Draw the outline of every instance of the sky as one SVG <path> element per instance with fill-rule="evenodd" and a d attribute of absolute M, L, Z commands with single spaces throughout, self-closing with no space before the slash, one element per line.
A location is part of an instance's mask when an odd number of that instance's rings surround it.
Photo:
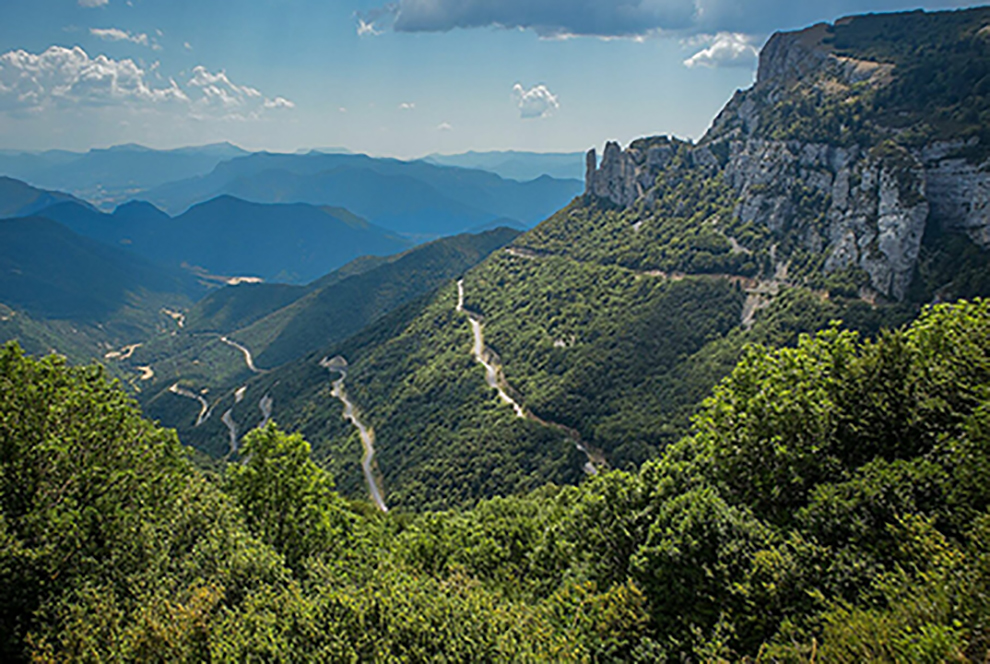
<path fill-rule="evenodd" d="M 250 150 L 290 151 L 334 147 L 399 158 L 474 150 L 582 151 L 613 139 L 625 144 L 640 136 L 663 134 L 699 139 L 734 91 L 753 84 L 759 48 L 774 31 L 794 29 L 846 15 L 876 11 L 958 8 L 980 4 L 947 0 L 908 2 L 900 0 L 507 0 L 27 0 L 0 0 L 0 149 L 86 149 L 132 142 L 160 149 L 228 141 Z"/>

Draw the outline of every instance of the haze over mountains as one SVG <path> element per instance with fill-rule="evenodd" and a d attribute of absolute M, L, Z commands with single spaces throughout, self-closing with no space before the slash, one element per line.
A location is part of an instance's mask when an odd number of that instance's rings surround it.
<path fill-rule="evenodd" d="M 337 149 L 313 150 L 295 154 L 249 153 L 227 143 L 160 151 L 131 144 L 81 153 L 50 151 L 38 153 L 0 152 L 0 173 L 40 188 L 70 193 L 106 211 L 130 200 L 147 200 L 173 216 L 195 205 L 226 194 L 257 203 L 301 203 L 342 207 L 391 231 L 421 238 L 461 232 L 503 219 L 528 228 L 542 220 L 579 193 L 583 156 L 529 153 L 474 153 L 407 162 L 357 155 Z"/>
<path fill-rule="evenodd" d="M 0 173 L 29 183 L 37 187 L 69 192 L 104 209 L 111 208 L 150 188 L 175 180 L 208 173 L 222 161 L 247 154 L 247 152 L 228 143 L 166 150 L 154 150 L 138 145 L 124 145 L 78 153 L 54 150 L 34 153 L 9 151 L 0 152 Z"/>
<path fill-rule="evenodd" d="M 323 154 L 287 155 L 261 153 L 224 162 L 208 175 L 161 186 L 146 193 L 146 199 L 167 211 L 179 212 L 200 201 L 224 194 L 228 194 L 260 203 L 302 202 L 317 205 L 340 205 L 391 231 L 412 236 L 434 236 L 462 232 L 500 218 L 510 218 L 531 227 L 580 193 L 581 185 L 579 180 L 559 180 L 545 176 L 526 182 L 507 180 L 483 171 L 387 159 L 376 159 L 362 155 Z"/>
<path fill-rule="evenodd" d="M 38 189 L 18 180 L 7 177 L 0 177 L 0 218 L 6 218 L 31 215 L 59 203 L 68 202 L 77 203 L 86 208 L 88 204 L 68 194 Z"/>
<path fill-rule="evenodd" d="M 585 164 L 585 154 L 580 152 L 568 153 L 533 153 L 517 151 L 500 151 L 478 152 L 471 151 L 463 154 L 446 155 L 436 154 L 427 156 L 423 160 L 434 164 L 484 170 L 494 173 L 504 178 L 525 181 L 535 179 L 544 175 L 559 179 L 583 179 Z"/>
<path fill-rule="evenodd" d="M 135 202 L 122 205 L 109 215 L 75 204 L 60 204 L 43 211 L 43 215 L 60 222 L 78 233 L 112 245 L 124 247 L 153 261 L 176 267 L 183 265 L 200 268 L 209 274 L 225 277 L 251 277 L 289 283 L 306 283 L 364 254 L 383 255 L 395 253 L 409 247 L 409 242 L 371 224 L 342 208 L 301 204 L 260 205 L 226 195 L 196 205 L 173 219 L 149 203 Z"/>
<path fill-rule="evenodd" d="M 61 319 L 85 319 L 96 321 L 127 304 L 128 295 L 136 296 L 140 293 L 182 293 L 192 298 L 201 295 L 206 289 L 197 285 L 193 276 L 178 269 L 167 269 L 129 253 L 74 234 L 62 225 L 41 216 L 0 220 L 0 302 L 39 317 Z"/>

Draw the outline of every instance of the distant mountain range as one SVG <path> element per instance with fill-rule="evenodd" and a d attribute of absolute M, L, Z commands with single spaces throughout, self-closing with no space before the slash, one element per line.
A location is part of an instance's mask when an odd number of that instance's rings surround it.
<path fill-rule="evenodd" d="M 423 161 L 407 162 L 391 159 L 377 159 L 362 155 L 312 153 L 301 155 L 259 153 L 220 163 L 210 174 L 164 185 L 147 192 L 144 198 L 170 213 L 178 213 L 199 202 L 225 194 L 260 203 L 301 203 L 342 206 L 389 230 L 410 236 L 426 237 L 459 233 L 505 217 L 528 228 L 541 221 L 568 202 L 582 190 L 582 183 L 577 179 L 562 180 L 544 176 L 528 182 L 508 180 L 484 171 L 434 165 Z"/>
<path fill-rule="evenodd" d="M 87 203 L 71 195 L 60 192 L 42 190 L 31 186 L 21 181 L 7 177 L 0 177 L 0 219 L 4 218 L 29 216 L 56 204 L 68 202 L 75 203 L 83 207 L 89 207 Z"/>
<path fill-rule="evenodd" d="M 416 161 L 375 158 L 338 148 L 316 149 L 289 154 L 251 153 L 228 143 L 161 151 L 130 144 L 80 153 L 56 150 L 41 152 L 0 151 L 0 175 L 26 182 L 36 189 L 66 192 L 64 196 L 84 201 L 106 212 L 133 200 L 147 200 L 173 216 L 224 194 L 257 203 L 301 203 L 345 208 L 381 227 L 420 240 L 507 224 L 519 228 L 530 228 L 572 200 L 582 190 L 583 156 L 572 154 L 545 154 L 514 152 L 435 156 Z M 32 209 L 3 210 L 3 216 L 24 215 L 51 205 L 51 200 L 40 200 Z"/>
<path fill-rule="evenodd" d="M 407 249 L 411 243 L 369 223 L 344 209 L 303 204 L 267 205 L 251 203 L 228 196 L 222 196 L 193 207 L 173 219 L 149 203 L 134 202 L 121 206 L 112 214 L 105 214 L 77 203 L 61 203 L 44 210 L 41 214 L 64 224 L 77 233 L 111 245 L 124 247 L 150 260 L 173 267 L 186 266 L 216 277 L 255 277 L 270 281 L 306 283 L 364 254 L 387 255 Z"/>
<path fill-rule="evenodd" d="M 0 174 L 28 182 L 37 187 L 69 192 L 100 207 L 111 208 L 150 188 L 172 181 L 208 173 L 222 161 L 249 153 L 227 142 L 211 145 L 165 150 L 157 150 L 131 144 L 79 153 L 56 150 L 41 152 L 0 151 Z"/>
<path fill-rule="evenodd" d="M 498 175 L 503 178 L 524 181 L 532 180 L 545 175 L 559 179 L 583 179 L 585 172 L 585 152 L 557 153 L 541 153 L 509 150 L 481 152 L 470 151 L 465 153 L 449 155 L 433 154 L 423 158 L 423 161 L 438 165 L 484 170 Z"/>
<path fill-rule="evenodd" d="M 240 355 L 218 341 L 220 334 L 234 332 L 257 353 L 259 364 L 277 365 L 354 333 L 383 314 L 427 292 L 479 262 L 492 251 L 512 240 L 519 232 L 508 228 L 438 240 L 404 252 L 410 245 L 343 209 L 299 204 L 260 205 L 225 196 L 199 204 L 174 219 L 147 202 L 131 202 L 107 215 L 74 198 L 7 179 L 0 181 L 0 207 L 18 213 L 53 202 L 38 214 L 0 220 L 0 341 L 15 339 L 30 353 L 60 352 L 75 362 L 108 361 L 111 372 L 139 392 L 156 381 L 155 370 L 173 378 L 184 378 L 199 361 L 186 365 L 181 358 L 209 347 L 202 367 L 214 381 L 244 368 Z M 213 288 L 247 275 L 306 284 L 265 283 L 218 289 L 194 308 L 193 303 Z M 140 361 L 129 361 L 137 348 L 152 343 Z"/>

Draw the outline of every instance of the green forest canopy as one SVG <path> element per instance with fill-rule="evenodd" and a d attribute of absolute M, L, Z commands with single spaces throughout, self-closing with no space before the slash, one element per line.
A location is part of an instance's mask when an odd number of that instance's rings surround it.
<path fill-rule="evenodd" d="M 72 368 L 59 358 L 30 359 L 12 344 L 0 351 L 0 645 L 0 658 L 15 661 L 249 661 L 596 661 L 729 660 L 846 662 L 984 660 L 990 649 L 990 300 L 931 307 L 910 326 L 867 341 L 836 326 L 780 351 L 752 345 L 696 416 L 692 433 L 635 472 L 611 472 L 566 489 L 548 485 L 531 493 L 483 501 L 471 510 L 380 516 L 368 504 L 343 501 L 326 471 L 310 462 L 307 442 L 270 426 L 246 437 L 246 461 L 217 477 L 194 469 L 174 435 L 142 419 L 134 403 L 97 368 Z"/>

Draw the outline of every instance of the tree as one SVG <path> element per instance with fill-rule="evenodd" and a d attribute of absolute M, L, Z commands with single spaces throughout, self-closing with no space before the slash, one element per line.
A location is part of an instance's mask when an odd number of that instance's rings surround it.
<path fill-rule="evenodd" d="M 311 446 L 298 434 L 285 434 L 272 422 L 264 428 L 251 431 L 244 439 L 243 453 L 245 460 L 243 464 L 230 466 L 228 470 L 229 490 L 243 510 L 250 529 L 260 538 L 284 555 L 289 566 L 298 571 L 301 563 L 310 556 L 332 550 L 351 533 L 355 518 L 335 491 L 332 476 L 313 462 L 310 457 Z"/>

